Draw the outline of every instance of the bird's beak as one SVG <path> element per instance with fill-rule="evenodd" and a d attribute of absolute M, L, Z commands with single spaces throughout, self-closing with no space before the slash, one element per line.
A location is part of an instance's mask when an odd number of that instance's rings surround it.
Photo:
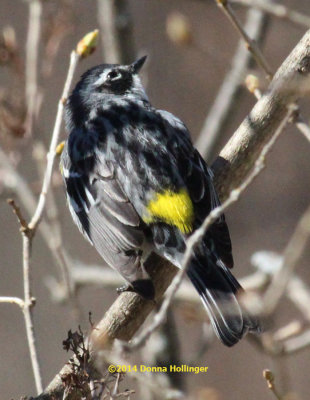
<path fill-rule="evenodd" d="M 143 56 L 130 65 L 130 68 L 133 74 L 135 74 L 139 73 L 139 72 L 146 60 L 147 56 Z"/>

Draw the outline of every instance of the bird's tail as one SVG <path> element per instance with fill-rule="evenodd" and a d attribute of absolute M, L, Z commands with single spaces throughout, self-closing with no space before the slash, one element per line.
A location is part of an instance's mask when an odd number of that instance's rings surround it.
<path fill-rule="evenodd" d="M 243 290 L 241 286 L 226 266 L 221 262 L 212 265 L 210 260 L 207 266 L 203 265 L 194 257 L 188 269 L 187 273 L 191 281 L 198 292 L 208 313 L 216 334 L 223 343 L 227 346 L 233 346 L 249 331 L 260 333 L 260 327 L 256 318 L 249 315 L 241 309 L 236 294 Z"/>

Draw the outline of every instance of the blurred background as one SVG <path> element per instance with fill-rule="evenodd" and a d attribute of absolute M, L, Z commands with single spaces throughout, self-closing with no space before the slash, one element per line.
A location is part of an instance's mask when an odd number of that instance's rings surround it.
<path fill-rule="evenodd" d="M 107 30 L 105 0 L 46 0 L 41 3 L 40 31 L 38 48 L 37 75 L 38 86 L 34 96 L 35 107 L 31 119 L 26 110 L 30 108 L 31 87 L 25 101 L 25 62 L 27 53 L 26 46 L 29 23 L 29 2 L 0 0 L 0 27 L 2 34 L 0 49 L 0 147 L 37 197 L 41 187 L 42 166 L 52 133 L 57 107 L 68 68 L 70 52 L 87 32 L 97 28 L 101 31 L 98 47 L 95 53 L 79 63 L 75 80 L 87 69 L 99 63 L 117 61 L 106 57 L 113 54 L 108 48 L 109 40 Z M 201 133 L 208 136 L 208 126 L 203 129 L 206 118 L 224 80 L 232 67 L 232 60 L 238 47 L 239 36 L 214 0 L 129 0 L 121 2 L 127 12 L 118 19 L 118 26 L 126 25 L 122 58 L 147 54 L 148 58 L 143 78 L 150 99 L 154 106 L 174 113 L 186 123 L 195 142 Z M 310 174 L 309 143 L 294 125 L 289 125 L 276 144 L 267 159 L 265 169 L 239 200 L 226 213 L 232 239 L 235 263 L 235 274 L 239 279 L 254 272 L 250 257 L 260 249 L 282 253 L 310 199 L 309 188 Z M 300 352 L 284 357 L 270 357 L 247 340 L 230 349 L 215 340 L 202 352 L 204 325 L 197 307 L 185 307 L 183 303 L 175 303 L 170 316 L 175 321 L 179 344 L 178 355 L 182 364 L 201 356 L 193 364 L 209 367 L 207 374 L 181 374 L 181 385 L 188 398 L 213 400 L 268 399 L 275 398 L 261 375 L 264 368 L 274 370 L 280 390 L 293 393 L 288 399 L 308 398 L 310 387 L 308 372 L 310 368 L 309 347 Z M 79 323 L 87 330 L 88 311 L 92 312 L 94 322 L 99 320 L 117 296 L 114 288 L 84 287 L 79 290 L 78 299 L 83 319 L 77 322 L 69 303 L 54 302 L 46 277 L 59 277 L 52 254 L 39 232 L 32 243 L 33 293 L 37 300 L 34 315 L 38 349 L 45 385 L 50 381 L 68 358 L 68 354 L 61 347 L 69 329 L 75 330 Z M 34 395 L 35 391 L 22 313 L 15 305 L 0 304 L 0 386 L 2 399 L 17 399 L 24 395 Z M 8 174 L 2 157 L 0 169 L 0 248 L 1 254 L 0 296 L 23 296 L 22 275 L 22 246 L 18 223 L 6 201 L 7 197 L 14 197 L 26 216 L 27 212 L 23 203 L 16 195 L 12 178 Z M 281 4 L 306 17 L 298 23 L 268 14 L 258 16 L 261 26 L 258 39 L 264 54 L 274 73 L 308 28 L 306 16 L 310 16 L 309 0 L 280 0 Z M 232 107 L 207 158 L 210 164 L 257 101 L 243 83 L 248 72 L 254 74 L 259 78 L 262 91 L 268 86 L 264 73 L 251 61 L 241 74 Z M 62 233 L 62 245 L 73 259 L 89 264 L 105 265 L 95 251 L 82 237 L 73 224 L 67 206 L 57 166 L 53 178 L 53 185 Z M 278 328 L 295 319 L 302 319 L 291 302 L 283 298 L 271 323 L 272 330 Z M 309 247 L 303 256 L 297 272 L 307 285 L 309 283 Z M 232 7 L 243 25 L 249 20 L 248 9 L 233 1 Z M 133 399 L 147 399 L 146 395 L 140 392 L 139 385 L 126 378 L 125 386 L 138 390 Z M 309 101 L 304 100 L 300 105 L 305 119 L 309 122 Z M 62 128 L 62 141 L 67 137 Z"/>

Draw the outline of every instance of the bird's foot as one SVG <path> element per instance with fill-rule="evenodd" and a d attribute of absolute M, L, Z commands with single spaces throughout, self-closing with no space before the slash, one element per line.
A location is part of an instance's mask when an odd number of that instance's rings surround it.
<path fill-rule="evenodd" d="M 119 294 L 126 292 L 136 292 L 136 291 L 130 284 L 126 284 L 120 287 L 116 288 L 116 292 Z"/>
<path fill-rule="evenodd" d="M 154 302 L 156 305 L 156 301 L 154 300 L 155 296 L 155 289 L 151 280 L 149 279 L 140 279 L 142 280 L 137 280 L 130 283 L 132 284 L 126 284 L 116 289 L 117 293 L 120 294 L 124 292 L 132 292 L 136 293 L 146 300 L 150 300 Z"/>

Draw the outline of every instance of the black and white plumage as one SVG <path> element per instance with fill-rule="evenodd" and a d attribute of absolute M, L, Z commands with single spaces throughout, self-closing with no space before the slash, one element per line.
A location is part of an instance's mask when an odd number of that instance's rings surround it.
<path fill-rule="evenodd" d="M 212 173 L 192 144 L 189 133 L 183 122 L 168 112 L 155 109 L 150 103 L 137 74 L 144 63 L 145 57 L 128 66 L 104 64 L 87 71 L 76 86 L 66 105 L 66 124 L 69 135 L 61 159 L 61 169 L 66 188 L 69 207 L 73 218 L 82 233 L 94 246 L 107 263 L 118 271 L 138 294 L 149 299 L 154 298 L 154 287 L 142 263 L 153 250 L 180 268 L 185 248 L 186 237 L 199 227 L 211 210 L 220 204 L 212 182 Z M 194 255 L 187 274 L 200 295 L 209 315 L 215 331 L 224 344 L 230 346 L 238 342 L 247 331 L 258 331 L 257 321 L 244 313 L 239 306 L 236 294 L 242 289 L 229 270 L 233 265 L 230 235 L 223 215 L 209 229 Z"/>

